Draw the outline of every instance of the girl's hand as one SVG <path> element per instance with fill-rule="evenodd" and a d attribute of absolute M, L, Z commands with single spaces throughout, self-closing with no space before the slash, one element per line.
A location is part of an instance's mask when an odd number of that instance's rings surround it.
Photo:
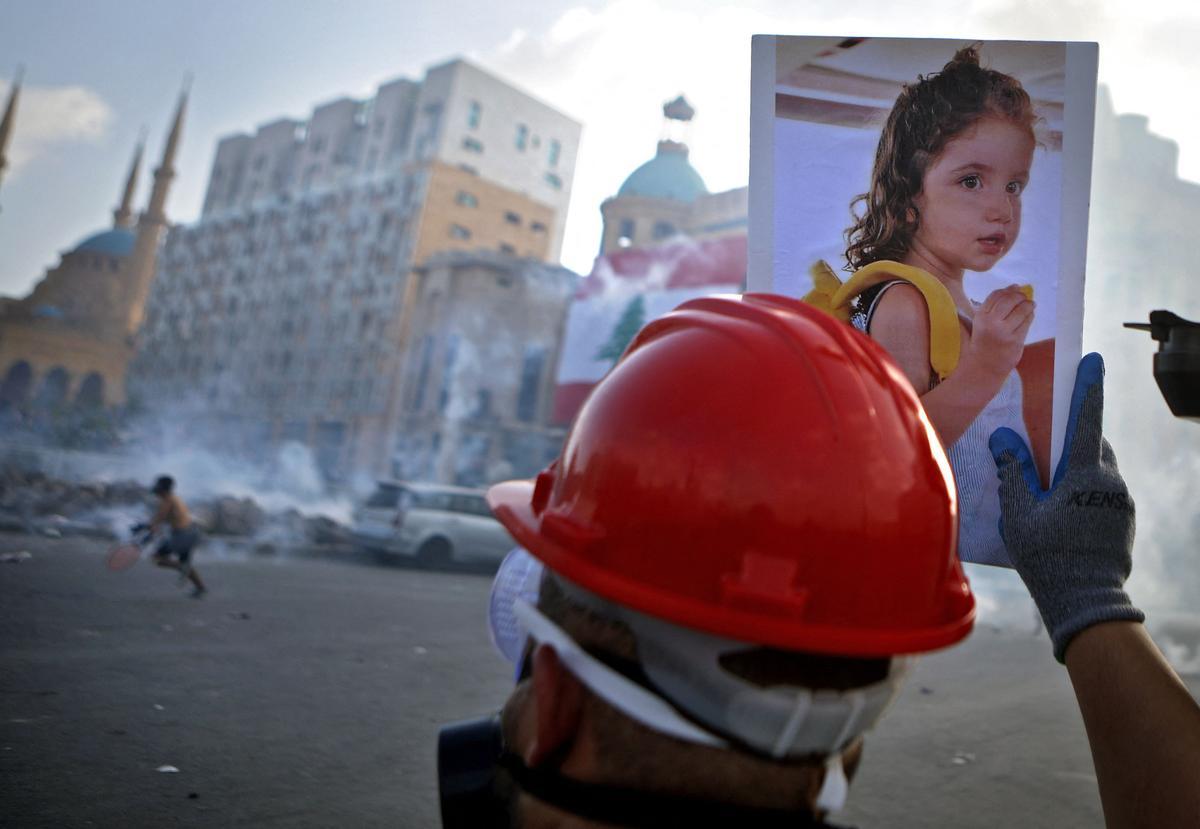
<path fill-rule="evenodd" d="M 970 361 L 977 369 L 991 376 L 1001 378 L 1006 377 L 1016 366 L 1022 355 L 1026 336 L 1033 322 L 1036 304 L 1022 293 L 1018 286 L 1012 285 L 1005 288 L 993 291 L 975 313 L 965 359 Z"/>

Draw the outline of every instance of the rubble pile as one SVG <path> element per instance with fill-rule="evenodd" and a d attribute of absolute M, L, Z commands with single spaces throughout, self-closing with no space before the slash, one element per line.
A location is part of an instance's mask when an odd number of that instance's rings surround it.
<path fill-rule="evenodd" d="M 148 507 L 153 506 L 153 497 L 143 485 L 130 481 L 107 483 L 96 482 L 74 483 L 50 478 L 39 472 L 27 472 L 9 467 L 0 469 L 0 510 L 31 516 L 58 514 L 63 515 L 76 514 L 103 508 L 126 505 L 142 505 Z"/>
<path fill-rule="evenodd" d="M 85 535 L 112 538 L 123 532 L 129 520 L 142 520 L 153 512 L 158 503 L 145 484 L 133 481 L 103 482 L 71 482 L 8 466 L 0 466 L 0 530 L 55 535 Z M 326 516 L 307 516 L 295 509 L 269 514 L 254 499 L 247 497 L 219 496 L 188 502 L 194 519 L 207 535 L 255 541 L 266 553 L 287 546 L 340 544 L 349 542 L 349 529 Z"/>
<path fill-rule="evenodd" d="M 266 517 L 264 512 L 253 499 L 223 496 L 211 501 L 197 503 L 192 507 L 195 520 L 211 534 L 226 536 L 253 536 L 262 528 Z"/>

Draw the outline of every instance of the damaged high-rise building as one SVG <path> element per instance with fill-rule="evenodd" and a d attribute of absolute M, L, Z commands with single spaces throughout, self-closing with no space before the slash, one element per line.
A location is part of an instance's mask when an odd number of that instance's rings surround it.
<path fill-rule="evenodd" d="M 445 251 L 489 251 L 514 263 L 519 272 L 558 261 L 581 127 L 574 120 L 470 64 L 457 60 L 430 69 L 420 82 L 400 79 L 382 85 L 371 100 L 340 99 L 317 107 L 307 121 L 277 120 L 248 135 L 228 136 L 218 143 L 200 220 L 170 231 L 150 300 L 132 380 L 145 398 L 200 414 L 231 451 L 256 453 L 288 439 L 312 446 L 323 468 L 334 476 L 356 469 L 382 474 L 391 470 L 404 436 L 400 434 L 402 374 L 412 347 L 414 322 L 422 317 L 414 268 Z M 553 365 L 544 365 L 549 390 Z"/>

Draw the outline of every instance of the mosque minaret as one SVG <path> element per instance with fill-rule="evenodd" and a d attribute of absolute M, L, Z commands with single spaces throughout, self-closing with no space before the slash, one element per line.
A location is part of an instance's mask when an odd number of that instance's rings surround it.
<path fill-rule="evenodd" d="M 4 172 L 8 165 L 7 151 L 11 141 L 14 128 L 17 104 L 21 88 L 23 69 L 19 66 L 10 88 L 8 98 L 3 115 L 0 119 L 0 182 L 2 182 Z"/>

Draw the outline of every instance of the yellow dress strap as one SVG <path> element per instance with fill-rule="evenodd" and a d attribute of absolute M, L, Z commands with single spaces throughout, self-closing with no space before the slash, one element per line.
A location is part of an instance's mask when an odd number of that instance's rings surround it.
<path fill-rule="evenodd" d="M 888 260 L 879 260 L 861 268 L 843 284 L 825 261 L 818 261 L 809 269 L 814 288 L 803 300 L 847 323 L 850 319 L 850 303 L 854 298 L 873 286 L 894 279 L 902 279 L 917 288 L 925 299 L 929 313 L 930 364 L 940 381 L 945 380 L 956 367 L 960 356 L 960 332 L 958 312 L 950 293 L 934 276 L 919 268 Z"/>

